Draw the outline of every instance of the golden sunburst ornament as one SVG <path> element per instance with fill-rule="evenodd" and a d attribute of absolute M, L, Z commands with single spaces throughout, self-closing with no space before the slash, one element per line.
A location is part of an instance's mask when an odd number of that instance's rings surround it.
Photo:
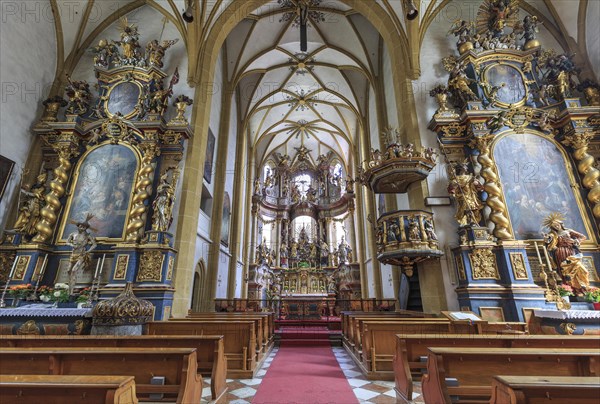
<path fill-rule="evenodd" d="M 542 223 L 544 227 L 551 227 L 552 224 L 557 222 L 562 223 L 564 222 L 565 218 L 563 214 L 556 212 L 550 214 L 544 219 L 543 223 Z"/>

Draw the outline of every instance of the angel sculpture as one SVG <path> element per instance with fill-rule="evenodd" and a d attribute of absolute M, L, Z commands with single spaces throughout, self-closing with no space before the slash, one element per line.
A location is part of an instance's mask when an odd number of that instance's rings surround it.
<path fill-rule="evenodd" d="M 146 47 L 146 52 L 147 64 L 150 66 L 155 66 L 159 68 L 163 68 L 163 59 L 165 55 L 166 50 L 178 42 L 178 39 L 172 40 L 164 40 L 160 43 L 155 39 L 148 43 Z"/>
<path fill-rule="evenodd" d="M 506 118 L 507 112 L 508 111 L 502 111 L 497 114 L 497 115 L 490 118 L 486 123 L 487 128 L 491 131 L 491 133 L 495 132 L 503 127 L 508 123 L 508 119 Z"/>
<path fill-rule="evenodd" d="M 470 42 L 472 39 L 474 27 L 474 23 L 463 20 L 456 20 L 453 24 L 449 31 L 447 35 L 451 35 L 452 34 L 456 37 L 458 37 L 457 45 L 461 46 L 460 45 L 466 42 Z"/>
<path fill-rule="evenodd" d="M 484 89 L 486 95 L 486 99 L 482 101 L 482 104 L 485 109 L 492 108 L 496 105 L 498 101 L 499 91 L 506 86 L 506 83 L 502 82 L 499 86 L 495 86 L 485 81 L 477 83 Z"/>
<path fill-rule="evenodd" d="M 118 48 L 114 43 L 110 43 L 105 39 L 100 39 L 97 46 L 90 48 L 90 51 L 95 54 L 93 59 L 94 61 L 94 65 L 98 67 L 109 68 L 112 61 L 115 56 L 118 57 L 119 55 Z"/>
<path fill-rule="evenodd" d="M 455 57 L 449 57 L 442 60 L 445 69 L 451 73 L 448 82 L 448 88 L 456 99 L 457 100 L 464 104 L 469 101 L 477 100 L 477 97 L 470 87 L 471 84 L 476 83 L 476 81 L 468 78 L 465 71 L 467 66 L 466 61 L 459 62 Z"/>
<path fill-rule="evenodd" d="M 540 31 L 537 27 L 539 23 L 537 16 L 531 16 L 529 15 L 524 18 L 522 26 L 523 30 L 523 33 L 521 38 L 528 42 L 536 39 L 536 34 Z"/>
<path fill-rule="evenodd" d="M 65 90 L 66 94 L 69 99 L 66 110 L 66 114 L 72 114 L 77 115 L 86 113 L 89 108 L 89 104 L 91 100 L 91 94 L 89 84 L 85 81 L 72 81 L 69 75 L 67 75 L 68 84 Z"/>
<path fill-rule="evenodd" d="M 120 18 L 119 30 L 121 30 L 120 41 L 114 41 L 112 42 L 122 48 L 121 64 L 135 64 L 141 59 L 141 47 L 139 43 L 139 35 L 137 26 L 134 24 L 129 24 L 127 17 Z"/>

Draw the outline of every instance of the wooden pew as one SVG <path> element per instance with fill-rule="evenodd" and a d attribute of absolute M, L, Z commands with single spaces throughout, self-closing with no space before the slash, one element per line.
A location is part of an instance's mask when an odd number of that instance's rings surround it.
<path fill-rule="evenodd" d="M 254 321 L 255 325 L 257 348 L 256 346 L 257 360 L 259 361 L 270 351 L 274 343 L 274 335 L 270 331 L 269 313 L 210 313 L 188 312 L 188 316 L 182 319 L 174 318 L 169 319 L 169 321 L 227 321 L 233 319 L 233 320 Z"/>
<path fill-rule="evenodd" d="M 154 348 L 150 350 L 146 348 L 107 348 L 95 347 L 93 348 L 4 348 L 0 351 L 0 374 L 6 375 L 15 374 L 30 375 L 34 374 L 73 375 L 130 375 L 135 378 L 137 397 L 142 401 L 152 401 L 150 394 L 162 394 L 168 399 L 174 400 L 178 403 L 200 403 L 202 392 L 202 379 L 197 373 L 196 349 L 184 348 Z M 165 385 L 151 385 L 152 377 L 165 376 Z"/>
<path fill-rule="evenodd" d="M 452 322 L 443 320 L 437 321 L 414 321 L 362 321 L 362 328 L 361 339 L 362 345 L 360 350 L 346 350 L 357 364 L 368 379 L 373 380 L 394 380 L 394 376 L 392 364 L 395 348 L 396 334 L 400 333 L 409 334 L 420 334 L 431 333 L 440 334 L 467 333 L 472 332 L 473 326 L 463 325 L 457 328 Z"/>
<path fill-rule="evenodd" d="M 232 320 L 214 321 L 210 320 L 204 321 L 187 320 L 189 321 L 162 321 L 150 322 L 146 324 L 148 335 L 224 335 L 225 356 L 227 361 L 227 378 L 235 379 L 240 378 L 244 379 L 248 378 L 252 378 L 257 369 L 257 356 L 255 352 L 256 343 L 255 334 L 255 321 Z"/>
<path fill-rule="evenodd" d="M 373 321 L 384 322 L 388 322 L 401 324 L 406 322 L 433 323 L 442 323 L 451 324 L 450 320 L 442 318 L 424 318 L 418 319 L 414 318 L 394 317 L 353 317 L 351 321 L 350 333 L 346 342 L 346 344 L 354 350 L 358 355 L 363 349 L 363 344 L 362 340 L 364 332 L 364 323 Z M 470 333 L 472 328 L 473 327 L 468 327 Z"/>
<path fill-rule="evenodd" d="M 495 376 L 492 385 L 492 396 L 490 404 L 546 404 L 562 403 L 597 404 L 600 400 L 600 377 L 559 377 L 537 376 Z"/>
<path fill-rule="evenodd" d="M 211 378 L 211 392 L 213 400 L 217 400 L 227 389 L 226 383 L 227 365 L 224 348 L 224 338 L 220 335 L 204 335 L 200 336 L 190 335 L 164 335 L 122 336 L 109 336 L 103 335 L 99 336 L 77 335 L 78 336 L 60 335 L 34 336 L 30 335 L 17 336 L 10 335 L 0 335 L 0 348 L 9 347 L 27 348 L 34 347 L 58 348 L 63 347 L 107 347 L 130 348 L 195 348 L 196 352 L 198 373 Z"/>
<path fill-rule="evenodd" d="M 231 316 L 229 317 L 238 316 L 242 317 L 245 316 L 261 316 L 266 317 L 267 321 L 266 320 L 267 326 L 266 331 L 269 336 L 273 336 L 275 329 L 275 312 L 255 312 L 251 311 L 245 312 L 196 312 L 192 310 L 188 310 L 188 314 L 187 317 L 191 318 L 199 316 L 209 315 L 220 316 Z"/>
<path fill-rule="evenodd" d="M 0 402 L 8 404 L 30 404 L 36 402 L 47 404 L 84 403 L 123 404 L 138 404 L 134 380 L 133 376 L 103 376 L 95 375 L 91 376 L 79 375 L 0 375 Z"/>
<path fill-rule="evenodd" d="M 586 348 L 590 349 L 599 347 L 600 343 L 597 336 L 571 336 L 567 337 L 558 335 L 495 335 L 491 334 L 481 335 L 449 334 L 445 335 L 435 334 L 416 335 L 410 334 L 398 334 L 396 338 L 396 346 L 393 361 L 396 394 L 399 401 L 406 402 L 412 397 L 414 380 L 413 375 L 420 381 L 421 371 L 425 370 L 427 363 L 420 358 L 428 356 L 428 347 L 456 347 L 517 348 Z"/>
<path fill-rule="evenodd" d="M 555 349 L 545 348 L 541 349 L 533 348 L 457 348 L 439 347 L 429 349 L 427 372 L 422 379 L 423 400 L 428 403 L 452 403 L 456 402 L 483 403 L 489 402 L 492 394 L 492 383 L 494 375 L 521 376 L 600 376 L 600 349 L 569 349 L 563 348 Z M 451 386 L 447 379 L 455 379 L 457 386 Z"/>

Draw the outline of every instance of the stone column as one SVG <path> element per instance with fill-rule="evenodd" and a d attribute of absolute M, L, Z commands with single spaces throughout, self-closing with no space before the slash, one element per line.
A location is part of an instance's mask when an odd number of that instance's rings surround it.
<path fill-rule="evenodd" d="M 282 230 L 281 225 L 281 218 L 277 218 L 276 221 L 276 244 L 274 248 L 276 248 L 276 266 L 281 266 L 280 257 L 281 233 Z"/>

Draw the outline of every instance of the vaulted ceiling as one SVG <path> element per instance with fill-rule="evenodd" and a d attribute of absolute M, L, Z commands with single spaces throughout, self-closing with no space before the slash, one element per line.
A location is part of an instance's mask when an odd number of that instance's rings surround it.
<path fill-rule="evenodd" d="M 351 160 L 351 152 L 366 112 L 369 88 L 379 68 L 380 35 L 367 20 L 359 14 L 353 13 L 342 2 L 330 1 L 315 14 L 309 16 L 307 52 L 300 52 L 300 29 L 295 18 L 294 10 L 272 1 L 256 10 L 233 30 L 225 43 L 229 78 L 238 85 L 241 96 L 241 110 L 258 162 L 264 161 L 272 152 L 293 155 L 303 145 L 309 149 L 314 162 L 319 154 L 336 153 L 347 165 Z"/>

